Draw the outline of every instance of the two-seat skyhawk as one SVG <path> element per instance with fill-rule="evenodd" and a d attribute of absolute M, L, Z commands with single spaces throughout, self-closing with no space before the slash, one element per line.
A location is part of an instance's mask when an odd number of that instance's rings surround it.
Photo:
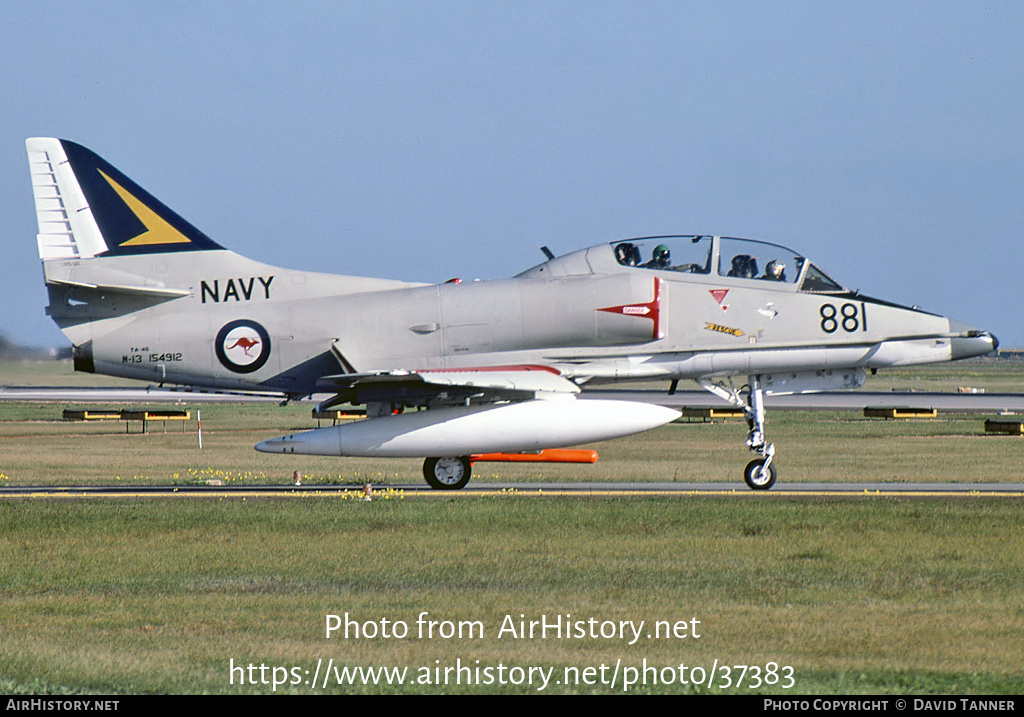
<path fill-rule="evenodd" d="M 39 228 L 38 245 L 49 296 L 48 312 L 73 345 L 75 369 L 157 382 L 234 390 L 275 392 L 293 398 L 329 392 L 321 407 L 365 405 L 368 419 L 265 440 L 255 447 L 265 452 L 346 456 L 421 456 L 427 481 L 436 488 L 461 488 L 469 480 L 472 455 L 529 453 L 624 436 L 663 425 L 679 415 L 676 410 L 649 403 L 578 398 L 582 387 L 614 382 L 694 380 L 708 390 L 745 408 L 750 428 L 746 443 L 756 455 L 743 472 L 751 488 L 768 489 L 776 478 L 775 451 L 764 432 L 766 394 L 857 388 L 871 369 L 954 360 L 988 353 L 998 345 L 994 336 L 938 315 L 867 297 L 844 288 L 804 256 L 777 244 L 706 235 L 640 238 L 601 244 L 548 260 L 507 280 L 427 284 L 309 272 L 264 265 L 222 248 L 92 151 L 69 141 L 38 137 L 27 141 Z"/>

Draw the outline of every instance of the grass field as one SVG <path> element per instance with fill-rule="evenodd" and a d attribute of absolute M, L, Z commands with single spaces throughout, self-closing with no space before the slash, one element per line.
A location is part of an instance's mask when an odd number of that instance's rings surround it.
<path fill-rule="evenodd" d="M 0 500 L 0 692 L 194 693 L 447 692 L 532 693 L 547 674 L 546 693 L 623 693 L 627 676 L 649 679 L 628 692 L 990 694 L 1024 693 L 1024 542 L 1019 499 L 793 499 L 744 493 L 738 498 L 537 497 L 528 487 L 533 480 L 719 480 L 739 485 L 745 423 L 671 425 L 638 437 L 600 444 L 601 460 L 593 466 L 478 465 L 474 480 L 519 483 L 520 492 L 483 497 L 383 492 L 369 504 L 351 494 L 305 498 Z M 308 406 L 203 406 L 203 451 L 193 430 L 125 435 L 123 423 L 64 423 L 56 404 L 0 404 L 0 484 L 286 483 L 297 468 L 310 480 L 384 486 L 419 481 L 420 462 L 269 456 L 251 450 L 258 439 L 313 425 Z M 781 480 L 1021 480 L 1024 439 L 984 435 L 981 416 L 949 415 L 933 421 L 873 422 L 852 414 L 771 412 L 770 434 L 780 449 Z M 513 635 L 501 628 L 543 618 L 609 626 L 644 621 L 641 637 Z M 364 686 L 331 674 L 319 687 L 329 660 L 332 666 L 406 668 L 405 685 Z M 345 616 L 377 636 L 325 636 L 327 615 Z M 1002 372 L 993 378 L 935 377 L 959 385 L 1013 380 Z M 454 684 L 458 664 L 487 684 Z M 409 628 L 406 637 L 383 637 L 383 623 Z M 425 612 L 436 634 L 420 637 L 417 620 Z M 650 632 L 658 621 L 677 630 L 672 638 Z"/>
<path fill-rule="evenodd" d="M 762 684 L 757 693 L 1019 693 L 1024 687 L 1024 566 L 1019 504 L 1005 501 L 781 501 L 706 499 L 570 499 L 507 496 L 388 499 L 365 503 L 347 499 L 4 502 L 0 506 L 0 539 L 3 627 L 0 636 L 0 670 L 6 691 L 271 692 L 273 684 L 231 684 L 230 664 L 298 668 L 308 680 L 318 660 L 353 666 L 404 666 L 412 671 L 456 664 L 553 668 L 559 677 L 569 668 L 648 665 L 710 669 L 715 664 L 792 667 L 792 688 Z M 580 619 L 686 622 L 696 619 L 698 637 L 622 639 L 497 636 L 504 621 L 567 615 Z M 536 691 L 536 685 L 367 687 L 335 684 L 313 688 L 302 682 L 275 691 L 344 692 Z M 405 639 L 325 637 L 326 616 L 337 614 L 359 623 L 404 622 L 410 629 Z M 480 633 L 420 639 L 415 623 L 422 612 L 439 623 L 480 623 Z M 550 692 L 623 692 L 620 685 L 549 685 Z M 674 682 L 630 690 L 654 692 L 710 691 Z M 711 692 L 745 692 L 718 679 Z"/>

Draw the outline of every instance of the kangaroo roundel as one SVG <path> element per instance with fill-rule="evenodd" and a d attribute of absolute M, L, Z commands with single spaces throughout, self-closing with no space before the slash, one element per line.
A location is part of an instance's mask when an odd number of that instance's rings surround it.
<path fill-rule="evenodd" d="M 237 373 L 249 373 L 257 371 L 265 364 L 269 357 L 271 349 L 271 343 L 268 333 L 259 323 L 249 320 L 235 320 L 223 326 L 216 337 L 215 348 L 218 359 L 228 369 Z"/>

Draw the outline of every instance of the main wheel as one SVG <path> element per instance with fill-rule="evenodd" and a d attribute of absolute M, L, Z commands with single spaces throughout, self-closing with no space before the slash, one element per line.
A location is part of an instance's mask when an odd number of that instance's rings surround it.
<path fill-rule="evenodd" d="M 766 490 L 771 488 L 776 481 L 777 474 L 774 465 L 769 464 L 766 471 L 764 466 L 766 459 L 760 458 L 752 461 L 747 465 L 744 471 L 744 480 L 749 487 L 754 490 Z"/>
<path fill-rule="evenodd" d="M 433 489 L 444 490 L 457 490 L 462 488 L 469 482 L 471 475 L 471 465 L 468 457 L 455 457 L 427 458 L 424 463 L 423 471 L 426 481 Z"/>

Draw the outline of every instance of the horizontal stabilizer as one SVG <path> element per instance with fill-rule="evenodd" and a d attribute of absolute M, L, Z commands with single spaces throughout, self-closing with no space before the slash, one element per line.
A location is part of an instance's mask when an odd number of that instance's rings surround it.
<path fill-rule="evenodd" d="M 49 279 L 47 285 L 114 293 L 129 294 L 148 297 L 172 299 L 188 296 L 192 293 L 187 290 L 162 288 L 150 286 L 140 286 L 105 284 L 97 284 Z"/>

